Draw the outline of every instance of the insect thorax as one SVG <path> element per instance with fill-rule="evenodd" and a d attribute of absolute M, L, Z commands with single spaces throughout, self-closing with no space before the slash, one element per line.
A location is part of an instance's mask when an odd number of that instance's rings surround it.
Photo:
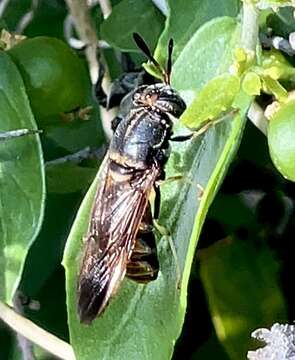
<path fill-rule="evenodd" d="M 110 147 L 110 158 L 124 166 L 131 167 L 138 169 L 144 169 L 156 162 L 160 165 L 163 165 L 167 160 L 169 153 L 169 142 L 172 132 L 172 122 L 167 114 L 150 109 L 146 107 L 142 107 L 133 109 L 127 117 L 121 121 L 115 131 Z"/>

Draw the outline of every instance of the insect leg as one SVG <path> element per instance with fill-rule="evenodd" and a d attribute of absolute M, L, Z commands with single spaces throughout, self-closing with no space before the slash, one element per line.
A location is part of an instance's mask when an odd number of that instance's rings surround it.
<path fill-rule="evenodd" d="M 120 122 L 121 122 L 122 118 L 120 115 L 118 115 L 112 119 L 111 122 L 111 127 L 112 131 L 115 131 Z"/>
<path fill-rule="evenodd" d="M 177 136 L 170 138 L 171 141 L 178 142 L 183 142 L 191 139 L 194 135 L 194 133 L 190 133 L 192 134 L 184 135 Z"/>
<path fill-rule="evenodd" d="M 135 247 L 132 254 L 131 258 L 127 265 L 127 269 L 126 276 L 131 279 L 137 282 L 142 283 L 146 283 L 156 279 L 158 275 L 159 267 L 159 263 L 157 253 L 155 238 L 153 232 L 147 233 L 140 233 L 137 238 Z"/>
<path fill-rule="evenodd" d="M 183 142 L 199 136 L 204 133 L 210 128 L 216 125 L 224 120 L 229 116 L 234 115 L 232 116 L 236 115 L 239 110 L 231 108 L 227 111 L 226 111 L 220 116 L 214 119 L 210 119 L 206 120 L 198 127 L 194 129 L 192 133 L 186 135 L 182 135 L 171 137 L 170 140 L 176 142 Z"/>
<path fill-rule="evenodd" d="M 100 61 L 99 66 L 99 72 L 97 81 L 93 88 L 93 93 L 95 97 L 97 100 L 98 104 L 104 107 L 106 107 L 107 103 L 107 96 L 102 87 L 103 77 L 104 79 L 105 70 L 104 66 Z"/>
<path fill-rule="evenodd" d="M 193 137 L 197 137 L 205 132 L 212 127 L 222 122 L 228 118 L 230 116 L 235 116 L 239 111 L 239 109 L 235 108 L 231 108 L 225 111 L 217 117 L 212 119 L 209 119 L 205 121 L 198 127 L 194 129 L 193 128 L 194 133 Z"/>
<path fill-rule="evenodd" d="M 154 208 L 154 219 L 158 219 L 159 218 L 160 210 L 161 197 L 160 188 L 156 183 L 154 186 L 155 193 Z"/>
<path fill-rule="evenodd" d="M 135 245 L 130 260 L 127 265 L 127 269 L 126 276 L 135 281 L 141 283 L 146 283 L 156 279 L 158 274 L 159 268 L 159 263 L 157 253 L 156 243 L 154 233 L 153 235 L 152 216 L 149 203 L 144 216 L 138 233 Z"/>
<path fill-rule="evenodd" d="M 167 237 L 169 245 L 170 248 L 175 262 L 176 274 L 176 286 L 179 290 L 181 278 L 181 271 L 177 255 L 177 252 L 171 235 L 165 227 L 161 226 L 158 222 L 154 220 L 154 225 L 155 227 L 159 232 L 162 236 Z"/>

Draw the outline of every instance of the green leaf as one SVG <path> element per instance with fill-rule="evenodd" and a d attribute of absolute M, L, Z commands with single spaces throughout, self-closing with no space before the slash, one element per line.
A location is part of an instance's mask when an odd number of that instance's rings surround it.
<path fill-rule="evenodd" d="M 79 191 L 89 186 L 93 180 L 97 171 L 96 169 L 92 168 L 79 166 L 75 164 L 71 163 L 62 163 L 64 164 L 51 165 L 46 167 L 46 176 L 48 191 L 50 192 L 62 194 L 63 193 L 69 193 Z"/>
<path fill-rule="evenodd" d="M 230 74 L 223 74 L 209 81 L 198 94 L 189 107 L 184 113 L 181 118 L 182 123 L 189 128 L 196 128 L 209 119 L 212 119 L 216 117 L 222 112 L 228 110 L 231 106 L 240 88 L 240 81 L 238 77 Z"/>
<path fill-rule="evenodd" d="M 216 332 L 231 360 L 245 359 L 247 352 L 251 347 L 253 342 L 250 337 L 252 331 L 258 328 L 270 327 L 273 323 L 280 322 L 286 323 L 287 317 L 286 305 L 279 284 L 278 264 L 270 250 L 264 245 L 257 246 L 250 242 L 235 239 L 217 243 L 202 252 L 200 264 L 201 277 L 207 296 L 212 317 Z"/>
<path fill-rule="evenodd" d="M 208 73 L 210 73 L 211 79 L 228 71 L 233 59 L 233 50 L 239 38 L 239 29 L 234 19 L 227 17 L 214 19 L 202 26 L 194 35 L 183 50 L 177 59 L 172 70 L 172 85 L 180 91 L 187 103 L 191 102 L 197 94 L 200 89 L 208 82 Z"/>
<path fill-rule="evenodd" d="M 164 183 L 161 189 L 161 209 L 160 224 L 169 230 L 177 255 L 177 264 L 172 254 L 167 237 L 157 237 L 159 256 L 161 267 L 158 279 L 146 285 L 137 285 L 126 278 L 117 295 L 111 302 L 104 314 L 89 327 L 79 324 L 76 311 L 76 298 L 77 276 L 79 270 L 83 236 L 88 225 L 90 211 L 99 179 L 99 173 L 82 203 L 68 239 L 64 255 L 63 264 L 66 270 L 67 301 L 71 343 L 78 358 L 85 359 L 101 358 L 114 360 L 124 358 L 131 359 L 169 359 L 172 355 L 174 344 L 180 333 L 186 309 L 187 286 L 197 241 L 208 209 L 236 150 L 243 130 L 245 113 L 250 99 L 242 93 L 235 101 L 235 106 L 241 108 L 240 114 L 233 119 L 229 118 L 217 126 L 212 128 L 202 136 L 186 143 L 173 143 L 171 155 L 165 169 L 168 178 L 177 174 L 183 174 L 183 180 Z M 183 78 L 183 70 L 179 65 L 174 72 L 174 82 L 186 89 L 193 90 L 198 84 L 195 79 L 201 77 L 205 83 L 216 75 L 216 54 L 211 51 L 206 59 L 209 65 L 204 68 L 195 63 L 186 69 L 192 74 Z M 222 27 L 223 21 L 215 20 L 222 28 L 214 36 L 222 36 L 222 31 L 228 31 L 226 39 L 231 39 L 237 28 L 230 20 L 230 29 Z M 218 60 L 227 64 L 230 56 L 226 46 L 220 41 L 220 46 L 224 53 L 218 47 Z M 194 55 L 194 49 L 188 44 L 192 52 L 188 52 L 186 46 L 183 51 L 192 59 Z M 175 126 L 175 134 L 180 134 L 184 129 L 180 126 Z M 204 191 L 200 200 L 200 189 L 197 184 L 203 185 Z M 208 36 L 212 38 L 212 29 L 207 25 Z M 178 266 L 182 276 L 180 284 L 177 273 Z M 207 40 L 204 33 L 203 41 Z M 215 28 L 215 22 L 210 25 Z"/>
<path fill-rule="evenodd" d="M 89 120 L 85 121 L 76 121 L 65 123 L 61 119 L 57 117 L 52 119 L 53 125 L 44 126 L 44 136 L 51 142 L 53 142 L 60 147 L 67 150 L 67 152 L 76 152 L 86 147 L 96 148 L 101 146 L 104 141 L 104 134 L 103 134 L 101 122 L 99 118 L 98 109 L 94 109 Z M 54 121 L 56 118 L 57 122 Z"/>
<path fill-rule="evenodd" d="M 0 262 L 2 270 L 0 276 L 0 298 L 10 304 L 20 279 L 25 259 L 29 248 L 39 232 L 43 216 L 45 193 L 45 187 L 42 152 L 38 135 L 31 135 L 0 142 L 0 200 Z M 0 122 L 1 132 L 20 128 L 37 129 L 29 104 L 22 79 L 16 67 L 5 53 L 0 52 L 0 105 L 1 113 Z"/>
<path fill-rule="evenodd" d="M 142 36 L 152 49 L 156 42 L 164 26 L 164 17 L 160 11 L 154 6 L 150 0 L 143 0 L 139 1 L 135 0 L 124 0 L 114 7 L 112 13 L 101 25 L 101 37 L 113 46 L 125 51 L 138 51 L 138 48 L 133 40 L 132 34 L 137 31 Z"/>
<path fill-rule="evenodd" d="M 166 62 L 167 44 L 170 37 L 173 37 L 175 44 L 173 55 L 174 61 L 178 57 L 182 50 L 186 45 L 189 40 L 203 24 L 210 20 L 219 16 L 235 16 L 239 13 L 240 4 L 240 0 L 191 0 L 188 6 L 181 0 L 168 0 L 169 12 L 168 16 L 166 20 L 165 29 L 160 38 L 155 53 L 155 57 L 162 63 Z"/>
<path fill-rule="evenodd" d="M 46 202 L 45 213 L 41 231 L 30 248 L 24 266 L 21 282 L 19 287 L 22 292 L 27 295 L 35 298 L 38 292 L 45 282 L 61 263 L 64 248 L 66 240 L 66 234 L 70 233 L 71 223 L 75 216 L 83 197 L 80 193 L 73 193 L 61 194 L 49 193 L 46 198 Z"/>
<path fill-rule="evenodd" d="M 280 9 L 274 13 L 270 14 L 267 19 L 267 26 L 272 29 L 274 34 L 278 36 L 282 36 L 287 38 L 291 32 L 295 31 L 295 23 L 293 13 L 293 7 L 285 7 Z"/>

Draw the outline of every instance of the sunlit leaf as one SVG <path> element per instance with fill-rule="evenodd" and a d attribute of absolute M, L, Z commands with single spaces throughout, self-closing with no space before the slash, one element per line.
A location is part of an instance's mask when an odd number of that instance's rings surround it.
<path fill-rule="evenodd" d="M 166 20 L 165 28 L 159 40 L 155 53 L 156 58 L 162 63 L 164 63 L 166 59 L 166 51 L 168 40 L 171 36 L 174 40 L 175 44 L 173 55 L 174 61 L 178 57 L 182 50 L 187 44 L 189 40 L 204 23 L 214 18 L 221 16 L 235 16 L 239 13 L 240 4 L 240 0 L 191 0 L 188 5 L 181 0 L 168 0 L 169 12 L 168 16 Z"/>
<path fill-rule="evenodd" d="M 208 82 L 198 94 L 189 107 L 182 116 L 181 120 L 184 125 L 190 128 L 197 128 L 204 122 L 212 119 L 218 116 L 222 112 L 229 110 L 240 89 L 240 81 L 238 77 L 230 74 L 224 74 L 215 78 Z"/>
<path fill-rule="evenodd" d="M 232 240 L 228 239 L 216 244 L 203 251 L 201 257 L 201 276 L 208 299 L 211 314 L 217 334 L 231 360 L 238 360 L 246 357 L 247 352 L 251 347 L 252 342 L 250 335 L 257 327 L 269 327 L 276 322 L 285 322 L 287 317 L 286 306 L 279 284 L 279 266 L 269 248 L 264 245 L 256 246 L 252 243 L 236 239 Z"/>

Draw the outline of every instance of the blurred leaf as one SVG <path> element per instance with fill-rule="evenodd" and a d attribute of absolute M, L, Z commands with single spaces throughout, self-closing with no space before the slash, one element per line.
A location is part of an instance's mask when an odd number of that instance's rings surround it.
<path fill-rule="evenodd" d="M 279 11 L 269 15 L 267 19 L 267 26 L 271 28 L 276 35 L 286 37 L 292 32 L 295 31 L 295 23 L 293 13 L 293 8 L 291 7 L 287 7 L 285 8 L 280 8 Z"/>
<path fill-rule="evenodd" d="M 68 13 L 67 7 L 64 1 L 56 0 L 39 0 L 37 8 L 35 12 L 32 20 L 25 30 L 24 34 L 29 37 L 33 37 L 41 35 L 45 35 L 59 38 L 64 39 L 64 22 L 65 18 Z"/>
<path fill-rule="evenodd" d="M 124 358 L 133 359 L 169 359 L 173 351 L 174 344 L 180 333 L 186 309 L 187 286 L 195 248 L 209 206 L 238 147 L 244 124 L 244 117 L 250 98 L 241 93 L 234 103 L 242 110 L 233 120 L 229 118 L 219 125 L 211 129 L 203 136 L 189 142 L 172 145 L 172 153 L 165 169 L 168 177 L 182 172 L 187 180 L 163 184 L 161 190 L 162 198 L 160 224 L 169 229 L 176 249 L 179 267 L 182 274 L 181 289 L 177 288 L 177 267 L 166 237 L 158 238 L 158 247 L 161 269 L 158 279 L 146 286 L 136 284 L 126 279 L 118 294 L 101 317 L 89 327 L 79 324 L 76 312 L 76 290 L 82 244 L 81 240 L 88 226 L 89 216 L 100 175 L 96 177 L 80 208 L 68 239 L 63 261 L 66 271 L 67 301 L 71 342 L 77 357 L 86 359 L 100 358 L 116 360 Z M 233 20 L 223 19 L 206 25 L 208 38 L 203 29 L 203 43 L 198 44 L 202 48 L 213 42 L 213 30 L 217 38 L 214 51 L 208 52 L 206 59 L 208 66 L 202 67 L 195 63 L 186 66 L 186 70 L 179 66 L 174 69 L 174 83 L 179 85 L 180 90 L 184 88 L 196 92 L 197 85 L 201 87 L 197 80 L 200 76 L 205 84 L 216 75 L 216 61 L 221 62 L 220 68 L 228 64 L 231 55 L 223 41 L 218 41 L 219 37 L 228 40 L 232 38 L 237 29 Z M 193 61 L 195 49 L 189 43 L 183 50 L 191 61 Z M 199 191 L 197 184 L 201 184 L 204 188 L 203 196 L 198 201 Z M 178 134 L 184 130 L 179 126 L 174 130 Z M 183 77 L 183 71 L 189 72 L 187 76 Z M 216 32 L 216 23 L 220 26 Z M 227 36 L 222 36 L 225 30 Z M 229 25 L 224 27 L 223 22 Z"/>
<path fill-rule="evenodd" d="M 50 192 L 62 194 L 63 193 L 69 193 L 79 191 L 86 188 L 90 185 L 94 178 L 96 173 L 97 173 L 97 169 L 88 167 L 84 167 L 71 163 L 62 163 L 64 164 L 51 165 L 46 167 L 46 176 L 48 191 Z"/>
<path fill-rule="evenodd" d="M 255 5 L 260 9 L 264 9 L 273 8 L 277 10 L 277 8 L 282 7 L 290 7 L 294 5 L 293 0 L 259 0 L 255 2 Z"/>
<path fill-rule="evenodd" d="M 167 47 L 168 40 L 171 36 L 174 40 L 175 44 L 173 55 L 174 61 L 178 57 L 182 50 L 190 39 L 196 32 L 201 25 L 210 20 L 219 16 L 235 16 L 239 13 L 240 4 L 240 0 L 191 0 L 189 5 L 180 0 L 168 0 L 169 10 L 170 8 L 169 14 L 166 20 L 165 29 L 160 38 L 155 52 L 155 56 L 161 63 L 165 63 L 166 59 Z M 224 31 L 221 29 L 220 34 Z M 219 31 L 214 34 L 217 35 Z"/>
<path fill-rule="evenodd" d="M 220 242 L 202 251 L 200 265 L 201 276 L 208 299 L 211 315 L 218 337 L 232 360 L 244 359 L 253 342 L 250 337 L 252 331 L 261 327 L 269 327 L 276 322 L 284 322 L 287 318 L 286 305 L 279 284 L 278 264 L 270 250 L 264 245 L 256 246 L 252 243 L 236 239 L 231 241 Z"/>
<path fill-rule="evenodd" d="M 29 11 L 31 4 L 31 0 L 24 0 L 20 1 L 16 0 L 10 0 L 8 3 L 4 13 L 2 17 L 5 22 L 7 26 L 7 30 L 11 31 L 15 30 L 17 25 L 23 14 Z"/>
<path fill-rule="evenodd" d="M 18 285 L 28 250 L 39 232 L 43 216 L 45 192 L 45 187 L 42 152 L 38 134 L 12 139 L 0 142 L 0 178 L 1 184 L 0 189 L 1 193 L 0 212 L 0 262 L 2 270 L 0 276 L 0 298 L 10 304 L 15 291 Z M 6 131 L 21 128 L 36 129 L 36 125 L 31 111 L 23 82 L 16 67 L 5 53 L 0 52 L 0 104 L 1 112 L 0 125 L 1 131 Z"/>
<path fill-rule="evenodd" d="M 118 5 L 114 6 L 112 13 L 101 25 L 101 37 L 113 46 L 125 51 L 134 51 L 139 50 L 134 41 L 132 35 L 134 32 L 138 32 L 142 36 L 152 49 L 156 42 L 164 26 L 164 17 L 160 11 L 156 8 L 150 0 L 143 0 L 139 1 L 135 0 L 122 0 Z"/>
<path fill-rule="evenodd" d="M 34 301 L 38 301 L 40 305 L 40 310 L 31 310 L 27 308 L 25 312 L 26 316 L 34 322 L 51 333 L 66 341 L 69 339 L 67 320 L 66 304 L 65 297 L 66 297 L 64 284 L 65 280 L 64 275 L 64 270 L 60 264 L 59 265 L 43 285 L 33 299 Z"/>
<path fill-rule="evenodd" d="M 52 125 L 44 126 L 44 134 L 46 138 L 56 143 L 60 147 L 65 149 L 69 152 L 73 153 L 78 151 L 88 146 L 92 147 L 96 147 L 100 145 L 105 141 L 101 123 L 99 119 L 99 111 L 97 107 L 94 107 L 89 120 L 85 121 L 63 122 L 61 118 L 56 119 Z M 59 124 L 56 124 L 58 120 Z"/>
<path fill-rule="evenodd" d="M 195 352 L 190 360 L 205 360 L 212 359 L 225 360 L 229 360 L 228 356 L 227 355 L 222 346 L 218 340 L 215 334 L 214 335 L 210 337 L 208 341 L 197 351 Z"/>
<path fill-rule="evenodd" d="M 196 128 L 202 125 L 203 122 L 216 117 L 221 113 L 229 109 L 238 93 L 240 88 L 240 81 L 238 77 L 230 74 L 224 74 L 210 80 L 201 90 L 188 108 L 181 117 L 181 122 L 186 126 L 190 128 Z"/>
<path fill-rule="evenodd" d="M 43 226 L 38 236 L 31 247 L 26 258 L 25 264 L 20 285 L 20 290 L 26 295 L 34 297 L 47 280 L 56 269 L 62 260 L 62 256 L 66 239 L 76 212 L 81 201 L 82 197 L 82 193 L 58 194 L 49 193 L 46 200 L 46 205 Z"/>
<path fill-rule="evenodd" d="M 63 38 L 63 22 L 67 13 L 67 9 L 64 3 L 58 0 L 38 0 L 36 9 L 34 11 L 34 15 L 31 21 L 24 30 L 24 34 L 29 37 L 32 37 L 40 35 L 46 35 L 56 37 Z M 32 0 L 10 0 L 2 18 L 7 22 L 8 30 L 15 31 L 23 18 L 27 13 L 31 11 L 32 4 Z"/>
<path fill-rule="evenodd" d="M 11 355 L 11 349 L 13 345 L 13 335 L 6 325 L 6 324 L 1 321 L 0 324 L 0 342 L 1 354 L 1 358 L 6 359 L 10 359 Z"/>
<path fill-rule="evenodd" d="M 237 231 L 242 228 L 247 229 L 253 229 L 253 231 L 258 231 L 258 227 L 257 220 L 256 216 L 252 210 L 245 201 L 244 199 L 247 195 L 239 194 L 224 194 L 219 192 L 214 201 L 210 209 L 209 215 L 210 219 L 213 219 L 221 224 L 227 234 Z M 248 193 L 250 197 L 250 193 Z"/>

